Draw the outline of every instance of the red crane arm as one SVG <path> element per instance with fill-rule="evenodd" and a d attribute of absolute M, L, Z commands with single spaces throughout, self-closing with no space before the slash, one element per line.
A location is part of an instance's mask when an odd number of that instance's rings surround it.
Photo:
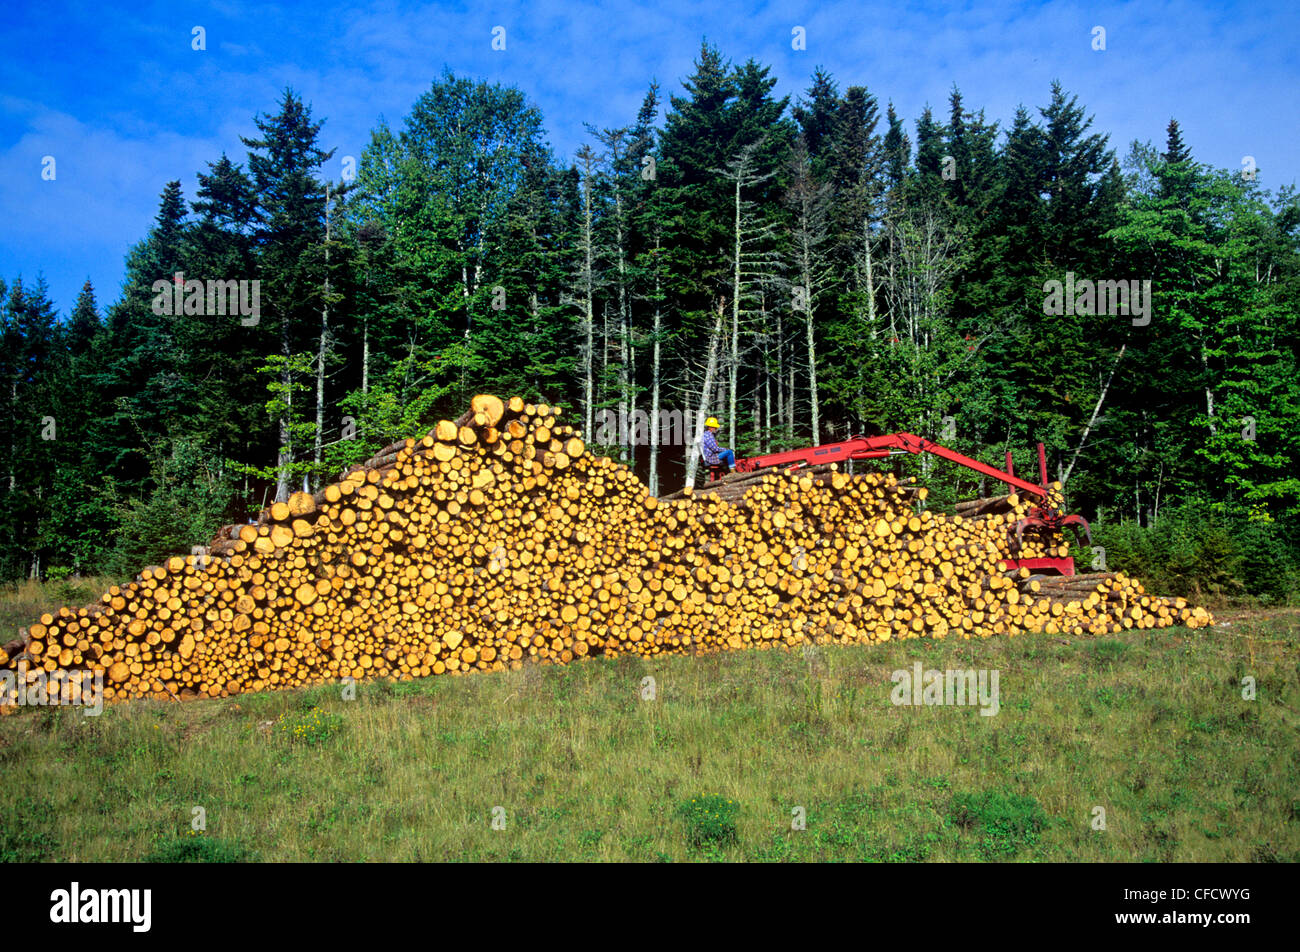
<path fill-rule="evenodd" d="M 1036 498 L 1041 503 L 1016 523 L 1016 553 L 1019 549 L 1021 535 L 1027 529 L 1062 529 L 1069 525 L 1091 546 L 1090 528 L 1080 515 L 1064 515 L 1049 499 L 1045 448 L 1041 442 L 1037 447 L 1041 485 L 1015 477 L 1010 451 L 1006 454 L 1007 466 L 1005 472 L 924 438 L 906 432 L 873 437 L 859 437 L 840 442 L 764 455 L 737 461 L 735 470 L 745 472 L 780 467 L 794 468 L 804 465 L 886 457 L 904 452 L 915 454 L 928 452 L 995 479 Z M 1028 558 L 1010 557 L 1000 560 L 1004 568 L 1056 571 L 1065 576 L 1075 575 L 1073 557 L 1065 556 Z"/>
<path fill-rule="evenodd" d="M 917 454 L 928 452 L 1000 481 L 1039 498 L 1046 498 L 1046 485 L 1039 485 L 1020 479 L 1011 472 L 1003 471 L 973 459 L 925 438 L 907 432 L 873 437 L 859 437 L 835 443 L 769 454 L 737 461 L 735 469 L 743 473 L 773 467 L 784 467 L 886 457 L 901 452 Z M 1045 469 L 1045 461 L 1040 443 L 1040 468 Z M 1046 484 L 1045 471 L 1042 478 Z"/>

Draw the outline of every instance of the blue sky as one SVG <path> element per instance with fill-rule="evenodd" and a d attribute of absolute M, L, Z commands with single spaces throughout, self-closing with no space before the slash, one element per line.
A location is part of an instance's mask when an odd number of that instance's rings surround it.
<path fill-rule="evenodd" d="M 1235 169 L 1252 154 L 1268 189 L 1300 179 L 1300 85 L 1297 81 L 1300 4 L 1283 2 L 1087 4 L 1022 2 L 902 4 L 870 2 L 756 3 L 668 0 L 645 4 L 532 0 L 523 3 L 303 2 L 130 3 L 17 3 L 6 5 L 0 51 L 0 278 L 32 280 L 43 271 L 59 311 L 67 313 L 87 275 L 93 280 L 102 309 L 119 295 L 126 250 L 147 232 L 164 182 L 178 178 L 192 200 L 196 173 L 225 151 L 242 163 L 255 114 L 274 110 L 282 89 L 290 85 L 326 120 L 321 144 L 338 150 L 328 173 L 339 178 L 343 155 L 359 156 L 378 117 L 400 124 L 415 99 L 449 66 L 458 75 L 519 86 L 543 112 L 550 141 L 563 160 L 585 141 L 584 121 L 603 128 L 630 124 L 652 78 L 666 94 L 679 94 L 705 35 L 734 63 L 753 57 L 774 70 L 780 94 L 799 94 L 818 64 L 829 70 L 842 87 L 862 83 L 884 104 L 891 98 L 910 129 L 926 102 L 945 113 L 948 91 L 956 82 L 968 105 L 1007 126 L 1017 105 L 1045 106 L 1053 78 L 1078 97 L 1122 158 L 1133 138 L 1162 142 L 1168 118 L 1177 116 L 1197 160 Z M 491 50 L 492 29 L 506 27 L 506 51 Z M 791 49 L 793 27 L 806 28 L 807 50 Z M 193 26 L 206 30 L 206 51 L 191 49 Z M 1106 51 L 1092 50 L 1093 27 L 1106 28 Z M 56 179 L 42 179 L 42 159 L 54 155 Z"/>

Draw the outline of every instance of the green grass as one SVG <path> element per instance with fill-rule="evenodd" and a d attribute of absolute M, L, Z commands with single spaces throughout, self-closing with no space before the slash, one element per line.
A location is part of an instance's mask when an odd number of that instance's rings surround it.
<path fill-rule="evenodd" d="M 100 861 L 376 860 L 897 861 L 1300 861 L 1300 613 L 1235 618 L 1227 628 L 1130 633 L 1103 640 L 1030 635 L 973 642 L 908 642 L 870 647 L 821 647 L 815 652 L 760 651 L 649 660 L 628 657 L 492 674 L 358 685 L 352 701 L 334 686 L 187 703 L 133 702 L 89 718 L 76 709 L 23 708 L 0 722 L 0 859 Z M 927 668 L 998 669 L 1002 710 L 988 718 L 972 707 L 894 707 L 890 674 L 920 659 Z M 656 700 L 640 700 L 644 676 L 657 679 Z M 1243 701 L 1240 683 L 1254 676 L 1259 696 Z M 203 809 L 207 829 L 191 833 L 195 807 Z M 1092 829 L 1097 806 L 1105 810 L 1105 831 Z"/>
<path fill-rule="evenodd" d="M 20 637 L 21 630 L 36 621 L 42 612 L 52 612 L 61 607 L 78 607 L 97 601 L 108 588 L 121 580 L 100 576 L 77 579 L 67 579 L 42 583 L 34 580 L 0 583 L 0 646 Z"/>
<path fill-rule="evenodd" d="M 143 859 L 147 862 L 170 863 L 190 862 L 201 863 L 229 863 L 255 861 L 258 856 L 242 844 L 207 836 L 201 832 L 191 830 L 188 835 L 182 835 L 164 843 Z"/>
<path fill-rule="evenodd" d="M 740 805 L 734 800 L 718 795 L 697 795 L 679 803 L 676 813 L 684 821 L 687 844 L 710 855 L 715 855 L 722 847 L 738 843 L 736 820 Z"/>
<path fill-rule="evenodd" d="M 978 838 L 978 850 L 984 859 L 1006 859 L 1037 846 L 1040 841 L 1040 834 L 1049 821 L 1041 805 L 1033 797 L 992 791 L 978 794 L 962 793 L 954 797 L 950 806 L 950 818 L 961 830 L 973 832 Z"/>

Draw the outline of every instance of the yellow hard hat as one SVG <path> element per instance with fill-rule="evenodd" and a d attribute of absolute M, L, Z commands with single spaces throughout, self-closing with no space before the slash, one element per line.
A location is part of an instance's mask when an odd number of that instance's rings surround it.
<path fill-rule="evenodd" d="M 714 417 L 709 417 L 705 422 L 705 426 L 711 428 L 718 428 L 720 425 L 718 420 Z"/>

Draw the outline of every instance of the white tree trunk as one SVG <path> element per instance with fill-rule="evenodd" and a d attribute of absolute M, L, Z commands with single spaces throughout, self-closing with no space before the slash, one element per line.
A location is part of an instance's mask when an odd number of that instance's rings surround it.
<path fill-rule="evenodd" d="M 661 290 L 658 255 L 660 248 L 660 240 L 656 234 L 654 266 L 655 307 L 653 328 L 650 432 L 649 491 L 652 496 L 659 495 L 659 479 L 658 472 L 660 431 L 659 426 L 661 376 Z M 685 419 L 681 424 L 685 427 Z"/>
<path fill-rule="evenodd" d="M 292 438 L 290 424 L 292 409 L 292 376 L 289 360 L 290 348 L 288 322 L 282 315 L 281 320 L 281 349 L 285 362 L 280 376 L 285 405 L 278 420 L 280 447 L 277 460 L 277 478 L 275 502 L 287 501 L 289 494 L 289 469 L 292 462 Z"/>
<path fill-rule="evenodd" d="M 732 313 L 729 364 L 729 392 L 728 419 L 729 447 L 735 448 L 736 443 L 737 384 L 738 380 L 739 348 L 739 322 L 741 287 L 742 212 L 741 191 L 743 176 L 738 175 L 735 181 L 734 198 L 734 236 Z"/>
<path fill-rule="evenodd" d="M 813 445 L 820 444 L 820 424 L 816 361 L 816 350 L 814 332 L 813 310 L 810 299 L 806 305 L 805 316 L 806 340 L 808 357 L 809 387 L 812 433 Z"/>
<path fill-rule="evenodd" d="M 462 248 L 462 292 L 465 311 L 466 322 L 464 335 L 467 340 L 470 336 L 470 288 L 468 268 L 463 259 L 465 252 Z"/>
<path fill-rule="evenodd" d="M 688 448 L 687 455 L 685 485 L 692 487 L 699 462 L 698 441 L 703 434 L 705 418 L 717 371 L 719 345 L 723 332 L 724 305 L 720 300 L 716 315 L 714 327 L 710 335 L 709 353 L 704 382 L 701 391 L 700 402 L 695 414 L 696 418 L 692 432 L 692 446 Z"/>
<path fill-rule="evenodd" d="M 795 396 L 795 361 L 792 355 L 789 365 L 788 376 L 786 434 L 787 441 L 794 441 L 794 422 L 796 401 Z"/>
<path fill-rule="evenodd" d="M 363 320 L 362 376 L 362 394 L 368 394 L 369 386 L 369 374 L 370 352 L 368 333 L 368 317 Z"/>
<path fill-rule="evenodd" d="M 275 502 L 286 502 L 289 495 L 289 471 L 292 461 L 292 453 L 290 421 L 292 398 L 292 380 L 287 363 L 281 379 L 285 394 L 286 408 L 282 411 L 279 421 L 279 431 L 280 447 L 277 463 L 277 480 Z"/>
<path fill-rule="evenodd" d="M 778 306 L 776 310 L 776 353 L 777 357 L 776 366 L 776 426 L 784 428 L 786 416 L 785 398 L 784 331 L 781 310 Z"/>
<path fill-rule="evenodd" d="M 594 413 L 595 391 L 594 366 L 594 282 L 592 193 L 590 167 L 590 156 L 588 152 L 583 180 L 584 222 L 583 236 L 584 268 L 583 277 L 585 349 L 583 362 L 584 376 L 584 408 L 585 431 L 589 439 L 594 433 Z"/>
<path fill-rule="evenodd" d="M 1088 422 L 1084 429 L 1079 442 L 1070 462 L 1061 475 L 1060 480 L 1063 486 L 1067 484 L 1092 428 L 1095 424 L 1118 366 L 1126 349 L 1126 342 L 1121 347 L 1112 366 L 1111 371 L 1100 393 Z"/>
<path fill-rule="evenodd" d="M 331 228 L 330 213 L 330 188 L 327 184 L 325 211 L 325 260 L 326 270 L 324 284 L 324 294 L 317 359 L 316 386 L 316 426 L 313 449 L 313 461 L 318 479 L 321 465 L 324 426 L 325 396 L 325 365 L 329 340 L 329 298 L 330 290 L 329 273 Z"/>
<path fill-rule="evenodd" d="M 660 307 L 656 305 L 654 316 L 654 330 L 652 366 L 650 428 L 649 492 L 653 496 L 658 496 L 658 467 L 660 431 L 659 426 L 660 400 L 660 342 L 661 316 Z M 659 281 L 656 277 L 656 288 Z"/>
<path fill-rule="evenodd" d="M 620 418 L 629 420 L 623 454 L 624 461 L 634 461 L 634 427 L 631 423 L 635 406 L 632 387 L 630 336 L 631 324 L 626 286 L 626 271 L 621 198 L 617 176 L 614 176 L 615 222 L 617 257 L 619 325 L 619 354 Z"/>

